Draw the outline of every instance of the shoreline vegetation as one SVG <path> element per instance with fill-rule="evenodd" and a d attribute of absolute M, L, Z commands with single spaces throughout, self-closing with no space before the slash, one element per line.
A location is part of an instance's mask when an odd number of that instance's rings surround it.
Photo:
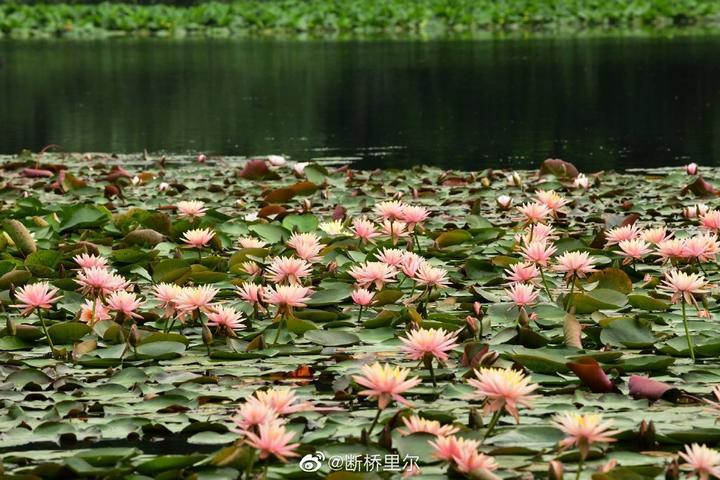
<path fill-rule="evenodd" d="M 686 30 L 717 31 L 720 26 L 720 2 L 713 0 L 698 0 L 687 2 L 668 0 L 620 0 L 598 1 L 576 0 L 511 0 L 500 2 L 492 0 L 400 0 L 392 2 L 373 0 L 358 2 L 347 0 L 271 0 L 267 1 L 237 0 L 229 3 L 210 2 L 183 7 L 163 4 L 137 5 L 125 3 L 73 4 L 23 4 L 11 2 L 0 5 L 0 36 L 7 38 L 97 38 L 120 36 L 161 36 L 177 38 L 189 36 L 233 37 L 237 36 L 324 37 L 357 37 L 378 36 L 401 37 L 467 37 L 516 32 L 550 34 L 579 33 L 589 29 L 594 32 L 645 33 L 649 31 L 677 33 Z"/>

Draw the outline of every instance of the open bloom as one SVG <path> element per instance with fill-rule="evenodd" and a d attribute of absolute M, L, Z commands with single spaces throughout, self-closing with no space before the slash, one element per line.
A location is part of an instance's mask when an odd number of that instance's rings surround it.
<path fill-rule="evenodd" d="M 430 420 L 419 417 L 416 415 L 412 415 L 409 417 L 405 417 L 402 419 L 407 429 L 400 429 L 399 432 L 403 435 L 409 435 L 415 433 L 427 433 L 433 435 L 442 437 L 452 435 L 458 432 L 459 428 L 452 425 L 443 425 L 439 422 L 435 420 Z"/>
<path fill-rule="evenodd" d="M 532 284 L 513 283 L 505 290 L 511 301 L 521 308 L 532 304 L 537 300 L 539 293 Z"/>
<path fill-rule="evenodd" d="M 532 408 L 532 401 L 535 397 L 530 394 L 537 389 L 538 385 L 530 383 L 530 379 L 521 372 L 511 369 L 489 368 L 483 368 L 475 371 L 477 379 L 471 379 L 467 382 L 476 389 L 472 396 L 485 401 L 484 409 L 486 413 L 493 413 L 503 409 L 513 416 L 519 424 L 518 406 L 523 406 L 527 408 Z"/>
<path fill-rule="evenodd" d="M 319 254 L 323 247 L 318 236 L 313 233 L 293 233 L 290 238 L 286 243 L 290 248 L 294 249 L 298 257 L 309 262 L 314 262 L 319 260 L 322 258 Z"/>
<path fill-rule="evenodd" d="M 605 232 L 607 246 L 613 245 L 625 240 L 629 240 L 637 238 L 640 234 L 640 229 L 637 224 L 633 223 L 633 224 L 617 227 L 609 230 Z"/>
<path fill-rule="evenodd" d="M 153 286 L 153 292 L 155 297 L 160 303 L 160 305 L 163 309 L 163 315 L 166 317 L 170 317 L 174 315 L 177 307 L 176 303 L 179 296 L 183 290 L 183 288 L 176 284 L 172 283 L 160 283 Z"/>
<path fill-rule="evenodd" d="M 695 162 L 691 162 L 691 163 L 686 165 L 686 171 L 688 175 L 696 175 L 698 170 L 698 166 Z"/>
<path fill-rule="evenodd" d="M 480 445 L 478 441 L 455 437 L 453 434 L 449 436 L 439 436 L 433 441 L 429 441 L 429 444 L 434 448 L 433 457 L 439 460 L 450 462 L 459 454 L 461 448 L 463 448 L 463 444 L 467 443 L 472 445 L 474 449 L 478 449 Z"/>
<path fill-rule="evenodd" d="M 539 270 L 534 264 L 526 263 L 517 263 L 512 265 L 507 269 L 505 271 L 505 278 L 510 283 L 535 283 L 540 274 Z"/>
<path fill-rule="evenodd" d="M 696 305 L 694 294 L 701 294 L 706 292 L 707 283 L 702 275 L 696 274 L 689 274 L 676 270 L 672 270 L 666 273 L 665 278 L 662 282 L 659 288 L 672 294 L 672 302 L 675 303 L 682 300 L 689 304 Z"/>
<path fill-rule="evenodd" d="M 469 444 L 462 444 L 457 455 L 452 458 L 458 471 L 469 475 L 473 478 L 488 478 L 490 473 L 498 468 L 498 466 L 494 458 L 479 452 Z"/>
<path fill-rule="evenodd" d="M 576 277 L 583 278 L 589 273 L 596 271 L 594 267 L 595 259 L 586 252 L 580 252 L 574 251 L 572 252 L 566 252 L 557 258 L 558 265 L 556 265 L 555 270 L 559 272 L 564 272 L 566 278 Z"/>
<path fill-rule="evenodd" d="M 213 311 L 212 302 L 219 290 L 208 285 L 201 285 L 203 286 L 191 287 L 185 287 L 178 296 L 176 300 L 177 309 L 184 313 L 189 313 L 195 311 L 209 312 Z"/>
<path fill-rule="evenodd" d="M 459 472 L 467 474 L 474 478 L 488 478 L 490 472 L 496 470 L 498 466 L 493 457 L 488 456 L 478 452 L 479 442 L 472 440 L 452 436 L 439 436 L 433 441 L 428 442 L 434 449 L 433 457 L 445 461 L 454 463 L 456 468 Z"/>
<path fill-rule="evenodd" d="M 246 273 L 252 278 L 258 276 L 262 274 L 262 267 L 257 263 L 253 261 L 247 261 L 240 263 L 240 269 Z"/>
<path fill-rule="evenodd" d="M 362 288 L 357 288 L 351 293 L 351 297 L 354 303 L 362 307 L 368 307 L 373 302 L 374 293 L 366 289 Z"/>
<path fill-rule="evenodd" d="M 249 282 L 246 282 L 241 285 L 237 287 L 237 294 L 244 300 L 248 302 L 253 305 L 257 305 L 261 304 L 264 300 L 263 295 L 263 287 L 264 286 Z"/>
<path fill-rule="evenodd" d="M 305 307 L 306 303 L 311 298 L 313 291 L 311 288 L 298 285 L 279 285 L 269 287 L 263 291 L 263 296 L 269 304 L 275 305 L 282 309 L 286 309 L 296 307 Z"/>
<path fill-rule="evenodd" d="M 402 220 L 403 215 L 405 210 L 407 206 L 404 202 L 398 201 L 383 201 L 385 202 L 380 202 L 375 205 L 375 211 L 378 216 L 385 220 Z"/>
<path fill-rule="evenodd" d="M 318 228 L 327 234 L 332 236 L 343 235 L 346 233 L 345 228 L 341 220 L 332 220 L 334 221 L 321 222 L 318 226 Z"/>
<path fill-rule="evenodd" d="M 720 478 L 720 452 L 709 448 L 704 445 L 694 444 L 685 446 L 685 452 L 678 452 L 680 457 L 685 461 L 684 465 L 693 470 L 700 480 L 707 480 L 711 477 Z"/>
<path fill-rule="evenodd" d="M 413 230 L 416 225 L 420 225 L 429 217 L 430 213 L 425 207 L 419 206 L 407 205 L 402 211 L 400 219 L 408 225 L 408 230 Z"/>
<path fill-rule="evenodd" d="M 409 236 L 410 232 L 407 228 L 407 223 L 400 221 L 396 221 L 384 220 L 381 226 L 381 229 L 383 233 L 391 238 L 393 245 L 397 244 L 397 243 L 400 238 Z"/>
<path fill-rule="evenodd" d="M 436 288 L 443 288 L 447 287 L 450 281 L 447 276 L 447 270 L 439 267 L 435 267 L 425 263 L 419 267 L 415 275 L 415 279 L 418 284 L 423 285 L 429 288 L 435 287 Z"/>
<path fill-rule="evenodd" d="M 406 379 L 411 370 L 398 367 L 393 367 L 388 364 L 381 364 L 377 362 L 371 365 L 364 365 L 361 367 L 362 375 L 353 375 L 353 380 L 367 389 L 357 392 L 360 395 L 378 399 L 378 408 L 382 410 L 387 407 L 392 400 L 394 400 L 409 407 L 410 403 L 402 396 L 402 394 L 418 385 L 422 381 L 417 377 Z"/>
<path fill-rule="evenodd" d="M 285 427 L 277 422 L 269 422 L 258 425 L 258 433 L 256 434 L 250 431 L 245 432 L 248 444 L 259 451 L 259 459 L 265 459 L 270 456 L 274 456 L 283 462 L 287 462 L 289 457 L 297 456 L 295 449 L 300 445 L 297 443 L 289 443 L 293 437 L 293 432 L 287 433 Z"/>
<path fill-rule="evenodd" d="M 256 426 L 268 423 L 272 423 L 278 419 L 278 413 L 272 407 L 251 395 L 246 402 L 239 407 L 234 417 L 232 417 L 233 422 L 238 426 L 241 431 L 246 431 L 251 429 Z"/>
<path fill-rule="evenodd" d="M 353 220 L 351 230 L 354 235 L 361 240 L 364 245 L 372 241 L 372 239 L 380 235 L 380 233 L 376 231 L 375 226 L 373 223 L 365 218 L 357 218 Z"/>
<path fill-rule="evenodd" d="M 86 323 L 91 327 L 97 322 L 110 319 L 109 309 L 100 300 L 86 300 L 84 304 L 82 305 L 79 320 Z"/>
<path fill-rule="evenodd" d="M 664 225 L 659 227 L 651 228 L 645 230 L 641 232 L 640 237 L 643 240 L 654 245 L 657 245 L 666 240 L 672 236 L 672 234 L 668 234 L 667 229 Z"/>
<path fill-rule="evenodd" d="M 593 443 L 610 443 L 616 441 L 613 436 L 620 432 L 611 429 L 612 425 L 611 421 L 603 421 L 602 415 L 598 414 L 582 414 L 575 412 L 565 412 L 555 416 L 553 420 L 552 425 L 562 431 L 567 437 L 559 442 L 560 448 L 565 448 L 575 445 L 581 450 L 581 454 L 586 455 L 589 448 Z"/>
<path fill-rule="evenodd" d="M 699 218 L 701 226 L 706 229 L 716 232 L 720 229 L 720 211 L 716 210 L 709 210 Z"/>
<path fill-rule="evenodd" d="M 38 282 L 17 289 L 15 296 L 19 304 L 11 306 L 18 308 L 22 308 L 21 315 L 25 317 L 37 309 L 47 309 L 51 308 L 52 304 L 60 300 L 63 296 L 56 296 L 59 290 L 50 286 L 48 282 Z"/>
<path fill-rule="evenodd" d="M 700 262 L 714 261 L 720 249 L 720 245 L 715 234 L 704 234 L 685 239 L 683 250 L 683 257 L 690 262 L 694 260 Z"/>
<path fill-rule="evenodd" d="M 194 229 L 185 231 L 182 238 L 183 242 L 192 247 L 197 248 L 204 247 L 211 241 L 215 234 L 213 230 L 209 228 L 203 229 Z"/>
<path fill-rule="evenodd" d="M 181 201 L 177 203 L 178 215 L 182 217 L 193 218 L 198 218 L 204 216 L 207 210 L 204 206 L 204 202 L 200 201 Z"/>
<path fill-rule="evenodd" d="M 660 261 L 663 263 L 670 261 L 675 261 L 684 258 L 685 252 L 686 252 L 684 239 L 668 238 L 656 244 L 657 250 L 656 255 L 660 257 Z"/>
<path fill-rule="evenodd" d="M 378 290 L 382 289 L 385 284 L 394 282 L 394 278 L 397 274 L 397 270 L 393 267 L 381 262 L 365 262 L 365 263 L 353 266 L 348 272 L 356 281 L 360 287 L 366 287 L 372 285 Z"/>
<path fill-rule="evenodd" d="M 545 224 L 540 223 L 532 225 L 530 228 L 525 228 L 522 232 L 515 235 L 516 242 L 522 245 L 527 245 L 533 242 L 549 242 L 557 237 L 555 230 L 552 226 Z"/>
<path fill-rule="evenodd" d="M 245 249 L 250 249 L 263 248 L 267 245 L 267 243 L 254 237 L 245 236 L 238 239 L 238 243 L 241 247 Z"/>
<path fill-rule="evenodd" d="M 536 196 L 539 202 L 544 205 L 549 209 L 554 212 L 558 211 L 567 204 L 567 200 L 553 190 L 546 191 L 544 190 L 539 190 L 536 192 Z"/>
<path fill-rule="evenodd" d="M 537 265 L 544 267 L 548 267 L 548 262 L 557 249 L 551 244 L 549 244 L 545 241 L 532 241 L 521 249 L 521 254 L 524 259 Z"/>
<path fill-rule="evenodd" d="M 421 328 L 410 332 L 405 337 L 401 337 L 400 340 L 404 345 L 400 348 L 412 360 L 421 360 L 427 356 L 436 358 L 441 362 L 445 362 L 448 358 L 448 352 L 457 346 L 457 332 L 448 332 L 443 329 L 427 329 Z"/>
<path fill-rule="evenodd" d="M 214 311 L 207 313 L 208 320 L 208 326 L 212 326 L 225 331 L 230 334 L 238 329 L 244 328 L 242 321 L 242 315 L 232 308 L 219 305 L 213 308 Z"/>
<path fill-rule="evenodd" d="M 414 278 L 421 266 L 422 266 L 427 262 L 424 258 L 412 252 L 405 251 L 399 267 L 403 274 L 410 278 Z"/>
<path fill-rule="evenodd" d="M 107 299 L 107 305 L 109 309 L 127 317 L 138 318 L 142 318 L 141 315 L 134 312 L 144 303 L 137 298 L 136 294 L 124 290 L 120 290 L 112 293 Z"/>
<path fill-rule="evenodd" d="M 73 259 L 78 265 L 81 269 L 94 268 L 105 268 L 107 265 L 107 259 L 101 256 L 92 255 L 90 254 L 85 253 L 78 255 L 74 256 Z"/>
<path fill-rule="evenodd" d="M 540 223 L 544 220 L 551 214 L 551 210 L 545 205 L 541 203 L 525 203 L 518 207 L 517 206 L 518 211 L 523 215 L 524 219 L 527 223 Z"/>
<path fill-rule="evenodd" d="M 83 294 L 94 296 L 106 295 L 116 291 L 126 289 L 129 285 L 127 280 L 120 276 L 104 268 L 92 267 L 80 271 L 76 278 L 76 282 L 80 285 L 80 289 Z"/>
<path fill-rule="evenodd" d="M 621 251 L 620 254 L 625 257 L 623 263 L 627 264 L 635 260 L 641 260 L 643 257 L 651 252 L 650 245 L 640 238 L 629 240 L 622 240 L 618 245 Z"/>
<path fill-rule="evenodd" d="M 265 276 L 273 283 L 280 283 L 287 282 L 291 284 L 298 284 L 303 283 L 301 279 L 309 276 L 312 272 L 312 265 L 305 260 L 291 257 L 274 257 L 267 268 Z"/>
<path fill-rule="evenodd" d="M 393 267 L 397 267 L 401 264 L 405 257 L 406 251 L 400 249 L 390 248 L 385 248 L 376 253 L 377 260 L 386 264 Z"/>
<path fill-rule="evenodd" d="M 255 397 L 274 411 L 279 415 L 286 415 L 298 412 L 316 410 L 311 402 L 307 401 L 300 401 L 293 390 L 287 387 L 282 388 L 271 388 L 267 390 L 259 390 L 255 392 Z"/>

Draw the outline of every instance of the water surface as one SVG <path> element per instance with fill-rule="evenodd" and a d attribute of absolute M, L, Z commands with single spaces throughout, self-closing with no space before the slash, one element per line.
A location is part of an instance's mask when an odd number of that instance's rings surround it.
<path fill-rule="evenodd" d="M 546 157 L 560 157 L 574 162 L 584 170 L 682 164 L 691 160 L 704 164 L 720 164 L 720 36 L 705 37 L 426 41 L 339 41 L 199 40 L 11 41 L 0 41 L 0 154 L 58 144 L 66 151 L 154 152 L 158 151 L 245 155 L 285 153 L 296 159 L 346 156 L 357 157 L 359 167 L 404 167 L 420 163 L 475 170 L 490 166 L 533 167 Z"/>

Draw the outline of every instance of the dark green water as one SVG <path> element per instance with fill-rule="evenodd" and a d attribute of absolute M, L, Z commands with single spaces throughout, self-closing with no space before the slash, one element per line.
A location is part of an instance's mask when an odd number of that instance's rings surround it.
<path fill-rule="evenodd" d="M 688 37 L 672 39 L 646 38 L 474 41 L 332 41 L 188 40 L 119 40 L 74 42 L 0 41 L 0 153 L 13 153 L 25 148 L 37 150 L 48 144 L 58 144 L 66 151 L 155 152 L 159 151 L 246 155 L 284 153 L 296 159 L 344 156 L 359 157 L 358 166 L 407 166 L 423 163 L 470 170 L 493 166 L 534 167 L 547 156 L 561 157 L 586 170 L 682 164 L 691 160 L 703 164 L 720 164 L 720 37 Z"/>

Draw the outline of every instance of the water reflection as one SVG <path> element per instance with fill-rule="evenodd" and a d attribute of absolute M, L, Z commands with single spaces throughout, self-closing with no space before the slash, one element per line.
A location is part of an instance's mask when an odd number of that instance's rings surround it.
<path fill-rule="evenodd" d="M 256 40 L 120 40 L 88 42 L 0 42 L 0 153 L 10 153 L 54 143 L 69 151 L 199 151 L 222 154 L 288 153 L 296 158 L 355 156 L 363 166 L 407 166 L 420 163 L 476 169 L 492 166 L 533 166 L 550 155 L 574 161 L 586 170 L 686 163 L 718 164 L 720 160 L 720 74 L 720 37 L 688 37 L 673 39 L 551 39 L 488 41 L 389 41 L 303 42 Z"/>

